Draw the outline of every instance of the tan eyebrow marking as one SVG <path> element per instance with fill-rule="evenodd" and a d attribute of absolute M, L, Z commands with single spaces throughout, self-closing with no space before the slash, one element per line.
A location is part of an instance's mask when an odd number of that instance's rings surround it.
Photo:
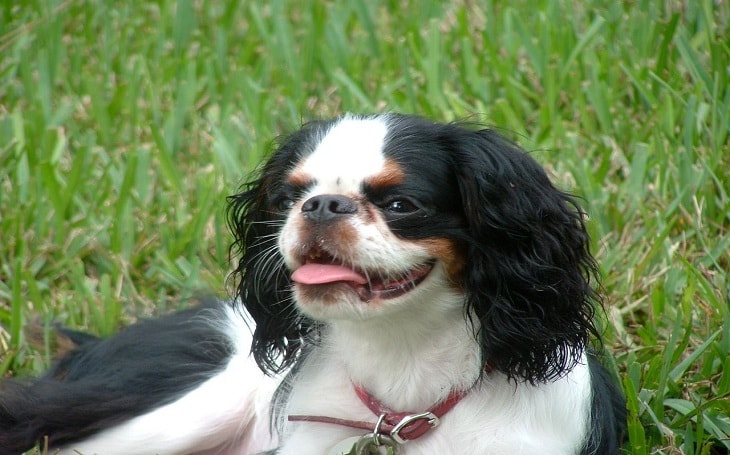
<path fill-rule="evenodd" d="M 366 179 L 366 183 L 371 186 L 376 188 L 379 187 L 387 187 L 396 185 L 402 183 L 405 178 L 405 174 L 400 165 L 393 160 L 387 160 L 381 172 Z"/>
<path fill-rule="evenodd" d="M 303 188 L 308 186 L 315 180 L 307 174 L 300 169 L 295 169 L 289 176 L 287 179 L 289 183 L 297 187 Z"/>

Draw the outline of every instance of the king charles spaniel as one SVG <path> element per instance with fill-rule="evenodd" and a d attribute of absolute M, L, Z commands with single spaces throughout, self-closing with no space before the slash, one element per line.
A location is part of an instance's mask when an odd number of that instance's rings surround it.
<path fill-rule="evenodd" d="M 235 239 L 231 251 L 239 258 L 233 276 L 237 296 L 230 302 L 212 302 L 172 315 L 139 323 L 104 341 L 64 330 L 62 334 L 80 344 L 41 378 L 4 381 L 0 386 L 0 453 L 19 453 L 40 442 L 63 454 L 251 454 L 263 452 L 287 455 L 367 453 L 430 454 L 617 454 L 625 427 L 625 406 L 618 388 L 588 345 L 598 334 L 592 319 L 601 301 L 593 290 L 597 273 L 582 212 L 573 197 L 555 188 L 543 170 L 529 155 L 493 131 L 462 124 L 438 124 L 410 115 L 347 116 L 309 123 L 286 138 L 252 181 L 229 200 L 228 222 Z"/>

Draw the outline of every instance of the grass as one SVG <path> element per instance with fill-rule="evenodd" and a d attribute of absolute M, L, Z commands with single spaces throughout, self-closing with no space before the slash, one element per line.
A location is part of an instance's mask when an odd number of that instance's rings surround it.
<path fill-rule="evenodd" d="M 261 2 L 166 0 L 151 2 L 80 0 L 28 0 L 0 5 L 0 375 L 25 375 L 41 371 L 50 362 L 50 340 L 44 347 L 31 347 L 22 330 L 32 319 L 48 325 L 52 320 L 106 336 L 138 318 L 175 309 L 199 292 L 225 294 L 228 236 L 223 216 L 224 201 L 259 163 L 275 136 L 295 128 L 304 120 L 346 112 L 402 111 L 442 120 L 476 118 L 508 132 L 545 165 L 559 185 L 583 197 L 607 296 L 606 339 L 627 396 L 630 412 L 628 454 L 721 454 L 730 451 L 730 273 L 730 7 L 725 1 L 483 1 L 355 0 L 348 2 L 306 0 Z"/>

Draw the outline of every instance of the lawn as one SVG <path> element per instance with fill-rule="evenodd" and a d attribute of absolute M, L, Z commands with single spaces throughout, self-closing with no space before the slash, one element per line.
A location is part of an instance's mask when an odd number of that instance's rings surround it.
<path fill-rule="evenodd" d="M 483 121 L 512 137 L 544 164 L 559 186 L 580 196 L 589 214 L 594 253 L 601 265 L 607 307 L 604 320 L 605 342 L 627 395 L 630 414 L 627 454 L 727 454 L 730 449 L 730 123 L 730 4 L 722 0 L 469 1 L 357 0 L 339 2 L 309 0 L 239 1 L 27 0 L 0 4 L 0 375 L 27 375 L 41 371 L 51 362 L 53 337 L 44 336 L 32 343 L 25 328 L 34 325 L 46 334 L 52 321 L 106 336 L 137 319 L 183 307 L 198 293 L 226 294 L 229 237 L 224 220 L 225 196 L 233 193 L 271 148 L 272 139 L 308 120 L 348 112 L 401 111 L 444 121 L 467 119 Z"/>

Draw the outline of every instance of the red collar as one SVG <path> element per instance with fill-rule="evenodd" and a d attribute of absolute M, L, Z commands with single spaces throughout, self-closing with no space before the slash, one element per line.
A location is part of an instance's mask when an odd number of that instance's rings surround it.
<path fill-rule="evenodd" d="M 466 395 L 467 391 L 453 391 L 442 401 L 438 403 L 425 412 L 419 413 L 396 412 L 385 406 L 371 394 L 358 385 L 354 385 L 354 389 L 361 402 L 367 406 L 379 419 L 377 424 L 368 422 L 351 420 L 322 416 L 292 415 L 288 416 L 288 421 L 301 421 L 325 423 L 340 425 L 371 431 L 375 434 L 392 438 L 396 442 L 401 444 L 407 441 L 419 438 L 433 428 L 439 425 L 441 417 L 449 411 Z"/>
<path fill-rule="evenodd" d="M 419 438 L 431 429 L 439 425 L 440 419 L 466 396 L 466 391 L 453 391 L 442 401 L 438 403 L 425 412 L 421 413 L 396 412 L 386 407 L 372 395 L 360 386 L 355 386 L 355 392 L 363 403 L 377 416 L 384 416 L 379 429 L 381 434 L 388 434 L 399 443 Z"/>

